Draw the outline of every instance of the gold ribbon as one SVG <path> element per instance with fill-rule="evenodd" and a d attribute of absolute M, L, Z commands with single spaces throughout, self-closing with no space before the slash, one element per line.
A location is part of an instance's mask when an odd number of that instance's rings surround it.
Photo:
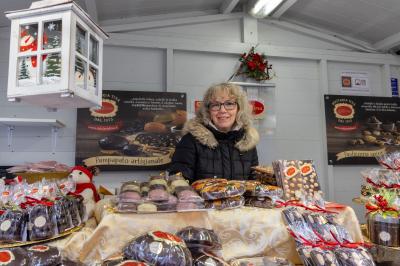
<path fill-rule="evenodd" d="M 385 154 L 386 153 L 386 149 L 384 148 L 381 149 L 372 151 L 354 150 L 346 151 L 336 154 L 337 158 L 337 161 L 341 160 L 345 158 L 352 157 L 372 157 L 381 156 Z"/>
<path fill-rule="evenodd" d="M 139 166 L 149 166 L 164 165 L 172 162 L 169 153 L 168 155 L 153 157 L 138 157 L 116 156 L 97 156 L 88 158 L 82 161 L 86 164 L 85 165 L 89 167 L 93 166 L 106 165 L 116 165 Z"/>

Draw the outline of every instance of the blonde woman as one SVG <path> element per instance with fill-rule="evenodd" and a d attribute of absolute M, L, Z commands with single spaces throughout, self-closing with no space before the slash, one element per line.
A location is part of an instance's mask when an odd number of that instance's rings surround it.
<path fill-rule="evenodd" d="M 210 87 L 206 92 L 204 96 L 202 105 L 194 118 L 188 121 L 185 125 L 184 130 L 185 134 L 177 145 L 169 171 L 171 173 L 181 172 L 191 183 L 199 179 L 213 177 L 220 177 L 228 179 L 244 180 L 253 178 L 251 167 L 258 165 L 258 158 L 256 146 L 259 140 L 259 135 L 256 129 L 252 125 L 251 115 L 248 100 L 246 94 L 240 86 L 229 83 L 222 83 Z"/>

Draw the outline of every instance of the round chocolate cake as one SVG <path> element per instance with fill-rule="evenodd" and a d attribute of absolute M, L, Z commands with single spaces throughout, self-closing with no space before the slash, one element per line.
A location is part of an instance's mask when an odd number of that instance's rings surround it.
<path fill-rule="evenodd" d="M 192 256 L 184 241 L 180 238 L 174 235 L 160 231 L 153 231 L 138 237 L 126 246 L 124 250 L 124 258 L 142 261 L 155 266 L 192 266 Z"/>
<path fill-rule="evenodd" d="M 26 266 L 30 265 L 29 263 L 29 259 L 25 250 L 24 249 L 17 247 L 19 248 L 4 249 L 0 249 L 0 265 L 13 266 Z"/>
<path fill-rule="evenodd" d="M 177 236 L 183 239 L 189 248 L 202 248 L 210 250 L 213 249 L 221 249 L 221 243 L 220 239 L 216 233 L 212 230 L 208 229 L 189 226 L 184 228 L 177 232 Z"/>

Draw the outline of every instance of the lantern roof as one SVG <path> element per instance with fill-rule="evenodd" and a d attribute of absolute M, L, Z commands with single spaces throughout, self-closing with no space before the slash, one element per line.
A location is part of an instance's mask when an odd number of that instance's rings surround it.
<path fill-rule="evenodd" d="M 45 14 L 71 10 L 75 13 L 86 23 L 104 39 L 108 39 L 109 35 L 104 31 L 101 28 L 77 3 L 72 0 L 44 0 L 38 1 L 32 3 L 28 9 L 9 11 L 5 12 L 7 18 L 11 19 L 16 19 L 38 15 L 45 15 Z"/>

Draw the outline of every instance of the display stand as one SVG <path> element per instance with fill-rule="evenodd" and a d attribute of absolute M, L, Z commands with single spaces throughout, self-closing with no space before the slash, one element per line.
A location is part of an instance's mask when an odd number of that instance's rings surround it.
<path fill-rule="evenodd" d="M 52 141 L 52 153 L 54 153 L 56 148 L 57 142 L 58 130 L 66 126 L 59 121 L 55 119 L 43 119 L 21 118 L 0 118 L 0 126 L 7 127 L 8 133 L 8 147 L 12 152 L 12 143 L 15 127 L 23 126 L 24 127 L 51 127 Z"/>

